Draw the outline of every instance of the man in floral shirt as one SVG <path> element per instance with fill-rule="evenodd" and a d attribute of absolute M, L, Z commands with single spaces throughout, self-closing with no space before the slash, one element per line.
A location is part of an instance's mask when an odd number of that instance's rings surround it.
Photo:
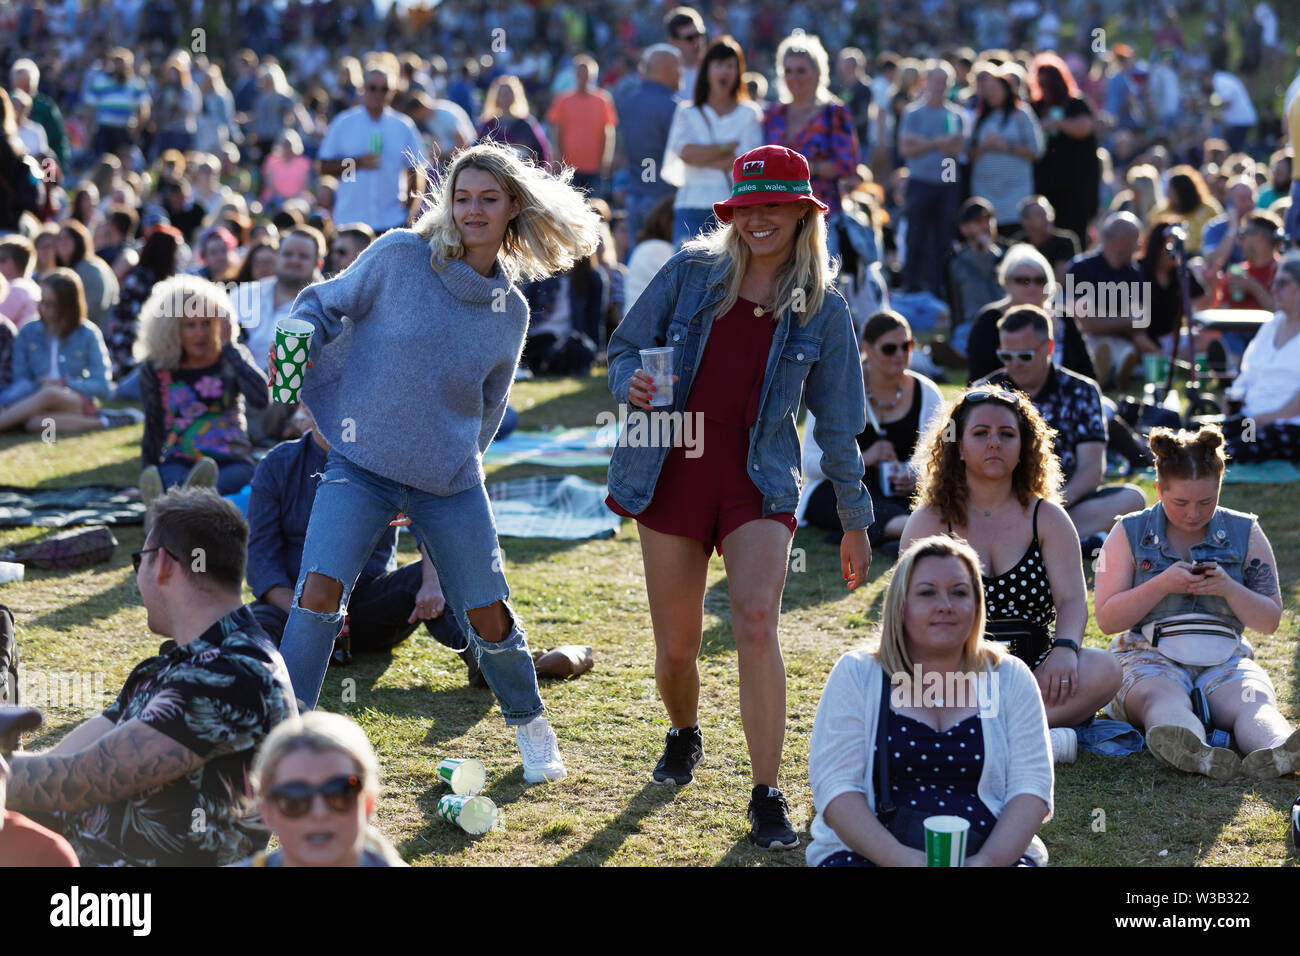
<path fill-rule="evenodd" d="M 1029 395 L 1036 409 L 1055 432 L 1053 441 L 1065 483 L 1060 492 L 1068 513 L 1077 528 L 1085 554 L 1092 555 L 1119 516 L 1146 508 L 1145 496 L 1139 487 L 1129 484 L 1103 485 L 1108 428 L 1099 388 L 1094 381 L 1053 364 L 1053 320 L 1042 308 L 1021 306 L 1009 310 L 998 323 L 999 339 L 998 356 L 1004 367 L 983 382 L 1018 389 Z"/>
<path fill-rule="evenodd" d="M 236 507 L 207 489 L 175 489 L 153 502 L 152 528 L 141 551 L 132 556 L 150 630 L 170 638 L 157 655 L 136 666 L 116 700 L 102 714 L 77 727 L 49 752 L 13 756 L 8 805 L 63 833 L 84 865 L 226 865 L 265 847 L 268 835 L 242 805 L 249 794 L 247 774 L 257 747 L 274 726 L 298 712 L 283 659 L 241 601 L 248 530 Z"/>

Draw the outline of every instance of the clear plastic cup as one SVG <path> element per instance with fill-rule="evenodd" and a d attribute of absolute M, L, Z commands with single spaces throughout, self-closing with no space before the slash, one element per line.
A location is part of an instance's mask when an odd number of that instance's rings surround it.
<path fill-rule="evenodd" d="M 640 350 L 643 370 L 651 377 L 655 390 L 650 403 L 654 407 L 670 406 L 674 403 L 673 388 L 673 347 L 659 347 Z"/>

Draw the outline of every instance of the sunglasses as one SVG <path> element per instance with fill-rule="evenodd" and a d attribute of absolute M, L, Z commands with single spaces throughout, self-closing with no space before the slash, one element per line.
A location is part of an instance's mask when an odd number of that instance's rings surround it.
<path fill-rule="evenodd" d="M 908 339 L 900 343 L 887 343 L 878 347 L 879 351 L 886 356 L 893 357 L 900 349 L 906 353 L 910 353 L 913 349 L 916 342 L 912 339 Z"/>
<path fill-rule="evenodd" d="M 968 392 L 963 398 L 963 403 L 976 404 L 990 400 L 1001 401 L 1015 406 L 1019 406 L 1019 399 L 1016 393 L 1001 388 Z"/>
<path fill-rule="evenodd" d="M 1048 281 L 1046 277 L 1041 275 L 1032 276 L 1018 275 L 1011 277 L 1013 282 L 1017 285 L 1025 286 L 1034 285 L 1045 287 Z"/>
<path fill-rule="evenodd" d="M 1037 349 L 1021 351 L 1000 350 L 996 352 L 999 360 L 1004 364 L 1009 364 L 1013 359 L 1023 363 L 1027 363 L 1032 361 L 1037 352 Z"/>
<path fill-rule="evenodd" d="M 179 558 L 164 546 L 156 546 L 154 547 L 133 552 L 131 556 L 134 572 L 138 573 L 142 565 L 144 555 L 161 550 L 164 551 L 176 561 L 179 562 Z"/>
<path fill-rule="evenodd" d="M 278 785 L 269 791 L 268 795 L 280 814 L 292 819 L 300 818 L 310 813 L 316 794 L 322 795 L 328 809 L 337 813 L 346 813 L 354 810 L 363 785 L 357 775 L 341 775 L 332 778 L 317 786 L 312 786 L 302 781 L 291 781 Z"/>

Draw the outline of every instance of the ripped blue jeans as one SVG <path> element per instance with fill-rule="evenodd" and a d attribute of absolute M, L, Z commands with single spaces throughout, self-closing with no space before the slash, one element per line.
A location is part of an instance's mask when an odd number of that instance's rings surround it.
<path fill-rule="evenodd" d="M 506 605 L 512 628 L 501 642 L 486 642 L 471 627 L 465 611 L 507 601 L 509 594 L 493 517 L 485 487 L 481 485 L 443 498 L 379 476 L 331 450 L 314 500 L 293 605 L 280 646 L 296 694 L 310 709 L 316 706 L 335 639 L 342 627 L 343 612 L 319 613 L 298 606 L 307 576 L 312 571 L 343 583 L 340 607 L 346 609 L 351 590 L 389 522 L 400 512 L 411 518 L 411 529 L 425 545 L 438 572 L 448 609 L 453 610 L 509 725 L 526 724 L 544 712 L 529 647 L 513 611 Z"/>

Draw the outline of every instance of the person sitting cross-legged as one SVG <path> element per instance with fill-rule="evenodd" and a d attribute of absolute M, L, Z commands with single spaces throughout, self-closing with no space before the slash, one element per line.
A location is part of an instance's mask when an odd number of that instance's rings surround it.
<path fill-rule="evenodd" d="M 64 834 L 83 865 L 209 866 L 233 863 L 266 846 L 267 835 L 242 804 L 249 797 L 248 774 L 257 745 L 282 721 L 298 713 L 284 661 L 241 598 L 248 529 L 235 506 L 208 489 L 177 487 L 152 503 L 152 528 L 133 560 L 150 631 L 169 638 L 155 655 L 136 665 L 114 702 L 99 715 L 77 726 L 50 751 L 12 755 L 7 805 Z"/>
<path fill-rule="evenodd" d="M 1048 425 L 1056 431 L 1053 442 L 1065 483 L 1060 492 L 1067 512 L 1080 537 L 1084 554 L 1091 556 L 1102 543 L 1105 533 L 1120 516 L 1146 507 L 1143 490 L 1132 484 L 1102 485 L 1108 430 L 1100 392 L 1095 382 L 1052 363 L 1055 346 L 1053 320 L 1044 310 L 1028 305 L 1010 310 L 999 322 L 999 359 L 1004 363 L 1003 368 L 984 379 L 983 383 L 1018 389 L 1027 394 Z"/>
<path fill-rule="evenodd" d="M 292 607 L 294 588 L 300 574 L 308 523 L 330 447 L 304 403 L 300 408 L 304 436 L 275 446 L 259 464 L 253 477 L 248 506 L 249 534 L 248 584 L 258 599 L 249 608 L 278 647 Z M 421 545 L 422 560 L 397 569 L 397 530 L 391 526 L 385 529 L 350 596 L 348 615 L 350 647 L 357 651 L 379 651 L 395 646 L 411 634 L 422 619 L 431 637 L 460 654 L 468 666 L 470 683 L 485 686 L 466 639 L 446 605 L 437 572 Z"/>

